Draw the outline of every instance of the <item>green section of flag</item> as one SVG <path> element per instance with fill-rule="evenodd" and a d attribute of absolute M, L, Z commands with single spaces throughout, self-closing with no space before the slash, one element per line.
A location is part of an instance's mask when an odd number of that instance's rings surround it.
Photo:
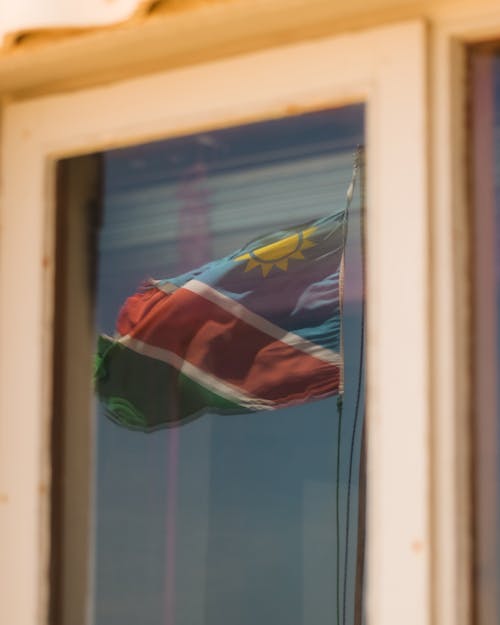
<path fill-rule="evenodd" d="M 105 407 L 106 413 L 110 418 L 125 427 L 146 431 L 177 425 L 187 421 L 204 412 L 212 412 L 220 414 L 242 413 L 250 411 L 237 403 L 220 396 L 187 376 L 171 365 L 138 353 L 107 337 L 100 336 L 94 366 L 94 377 L 97 394 Z"/>

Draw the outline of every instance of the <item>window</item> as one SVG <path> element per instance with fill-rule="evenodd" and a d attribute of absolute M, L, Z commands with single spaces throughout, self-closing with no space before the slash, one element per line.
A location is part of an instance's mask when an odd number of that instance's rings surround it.
<path fill-rule="evenodd" d="M 102 174 L 97 260 L 96 331 L 113 336 L 120 307 L 131 294 L 145 303 L 157 289 L 139 288 L 149 276 L 167 278 L 195 270 L 195 277 L 179 282 L 180 289 L 213 283 L 215 302 L 200 295 L 186 305 L 173 304 L 181 317 L 165 326 L 160 342 L 139 333 L 126 363 L 108 354 L 108 338 L 96 382 L 102 400 L 97 410 L 93 498 L 94 533 L 87 548 L 93 597 L 92 624 L 164 623 L 361 623 L 364 528 L 361 475 L 364 399 L 362 335 L 363 327 L 360 179 L 348 215 L 342 318 L 339 307 L 340 230 L 357 146 L 363 142 L 363 107 L 352 106 L 191 135 L 107 152 L 101 156 Z M 267 388 L 265 361 L 248 369 L 243 359 L 251 347 L 248 330 L 262 334 L 254 325 L 234 326 L 232 313 L 220 320 L 223 302 L 236 303 L 306 340 L 309 347 L 322 345 L 331 357 L 346 353 L 343 404 L 339 415 L 337 365 L 331 367 L 331 380 L 313 383 L 310 368 L 326 364 L 306 355 L 308 371 L 289 386 L 296 369 L 287 369 L 287 394 L 291 397 L 306 392 L 310 399 L 275 399 L 297 405 L 269 412 L 230 405 L 244 392 Z M 66 462 L 55 474 L 66 473 L 81 455 L 85 440 L 71 431 L 76 419 L 71 367 L 81 339 L 81 319 L 69 311 L 78 295 L 68 291 L 63 316 L 72 317 L 69 355 L 55 362 L 56 397 L 70 395 L 69 402 L 54 423 L 55 435 L 68 428 Z M 222 258 L 267 233 L 281 232 L 276 241 L 286 241 L 284 231 L 299 224 L 298 248 L 282 249 L 287 262 L 276 256 L 247 256 L 228 276 L 211 282 L 210 270 L 200 274 L 196 268 Z M 60 261 L 68 274 L 80 238 L 89 239 L 80 219 L 94 218 L 86 201 L 68 212 L 83 159 L 67 162 L 60 214 L 67 224 L 59 239 L 69 247 Z M 63 550 L 60 577 L 63 615 L 70 611 L 72 542 L 80 543 L 81 526 L 72 522 Z M 199 334 L 211 334 L 213 323 L 225 324 L 216 346 L 204 343 L 199 350 L 216 350 L 200 363 L 193 346 Z M 75 479 L 67 478 L 62 516 L 78 518 L 74 500 Z M 171 342 L 173 324 L 192 338 L 187 350 Z M 113 370 L 126 365 L 128 384 L 119 384 Z M 207 308 L 195 332 L 194 307 Z M 224 404 L 206 398 L 208 389 L 224 397 Z M 167 361 L 146 350 L 160 344 Z M 82 287 L 78 275 L 67 275 L 67 284 Z M 273 359 L 273 379 L 284 364 Z M 78 218 L 77 233 L 67 221 Z M 180 380 L 178 358 L 185 357 Z M 134 418 L 142 409 L 146 424 Z M 243 378 L 231 373 L 244 366 Z M 277 381 L 266 392 L 274 397 Z M 83 517 L 81 494 L 76 506 Z M 205 400 L 214 408 L 200 409 Z M 165 302 L 172 295 L 160 290 Z M 150 384 L 158 371 L 158 385 Z M 262 360 L 260 349 L 252 358 Z M 152 431 L 147 437 L 136 429 Z"/>
<path fill-rule="evenodd" d="M 5 604 L 1 606 L 6 622 L 31 623 L 46 612 L 49 589 L 46 582 L 49 557 L 50 492 L 58 477 L 51 481 L 49 436 L 52 411 L 52 346 L 60 326 L 53 327 L 55 190 L 55 163 L 65 158 L 192 134 L 358 103 L 366 105 L 367 203 L 370 207 L 367 229 L 367 302 L 367 357 L 367 468 L 369 479 L 367 506 L 368 551 L 367 562 L 369 616 L 373 625 L 399 623 L 408 614 L 424 624 L 429 615 L 429 479 L 427 439 L 428 352 L 426 258 L 428 243 L 427 212 L 425 73 L 425 35 L 421 23 L 408 23 L 273 50 L 84 91 L 9 103 L 4 114 L 4 149 L 10 156 L 3 161 L 4 199 L 2 293 L 17 293 L 20 275 L 32 288 L 26 291 L 26 305 L 20 310 L 13 299 L 3 304 L 1 333 L 2 355 L 2 414 L 13 417 L 1 421 L 1 439 L 8 441 L 10 451 L 2 457 L 6 488 L 13 496 L 6 513 L 6 530 L 0 537 L 6 562 L 17 561 L 2 577 L 8 580 Z M 100 164 L 88 161 L 87 181 L 93 179 L 92 169 Z M 71 624 L 83 623 L 82 607 Z M 90 202 L 100 195 L 87 186 Z M 22 429 L 13 415 L 22 415 Z M 14 590 L 23 587 L 23 601 Z"/>

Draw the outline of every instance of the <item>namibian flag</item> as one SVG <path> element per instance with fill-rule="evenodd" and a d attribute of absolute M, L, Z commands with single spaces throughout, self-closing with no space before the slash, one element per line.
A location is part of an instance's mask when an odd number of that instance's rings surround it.
<path fill-rule="evenodd" d="M 115 337 L 99 336 L 95 376 L 97 393 L 109 416 L 122 425 L 143 430 L 179 424 L 203 413 L 239 413 L 276 409 L 339 394 L 343 391 L 343 365 L 341 351 L 341 271 L 346 233 L 346 212 L 337 214 L 261 237 L 230 255 L 172 279 L 153 280 L 126 301 L 118 317 Z"/>

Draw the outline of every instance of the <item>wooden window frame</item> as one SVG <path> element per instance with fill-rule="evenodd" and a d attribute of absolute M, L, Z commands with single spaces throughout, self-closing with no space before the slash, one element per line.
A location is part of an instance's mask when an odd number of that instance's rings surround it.
<path fill-rule="evenodd" d="M 431 458 L 429 406 L 432 323 L 429 278 L 430 247 L 428 138 L 428 32 L 423 22 L 414 21 L 279 48 L 70 93 L 8 103 L 4 106 L 2 145 L 2 199 L 0 359 L 0 491 L 1 495 L 0 578 L 5 580 L 0 622 L 24 625 L 46 624 L 49 592 L 51 465 L 52 372 L 55 310 L 55 173 L 58 159 L 198 131 L 357 102 L 366 102 L 367 176 L 367 346 L 368 464 L 367 546 L 368 618 L 370 625 L 430 624 L 432 619 Z"/>

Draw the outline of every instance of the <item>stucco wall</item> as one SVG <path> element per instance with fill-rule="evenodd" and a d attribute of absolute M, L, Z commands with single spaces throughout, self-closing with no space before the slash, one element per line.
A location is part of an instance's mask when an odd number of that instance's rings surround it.
<path fill-rule="evenodd" d="M 424 18 L 431 24 L 444 16 L 460 16 L 479 7 L 491 7 L 492 12 L 498 11 L 498 0 L 352 0 L 348 2 L 336 0 L 95 0 L 83 3 L 79 0 L 21 0 L 15 3 L 2 0 L 0 10 L 0 92 L 18 98 L 106 83 L 111 81 L 280 45 L 407 19 Z"/>

